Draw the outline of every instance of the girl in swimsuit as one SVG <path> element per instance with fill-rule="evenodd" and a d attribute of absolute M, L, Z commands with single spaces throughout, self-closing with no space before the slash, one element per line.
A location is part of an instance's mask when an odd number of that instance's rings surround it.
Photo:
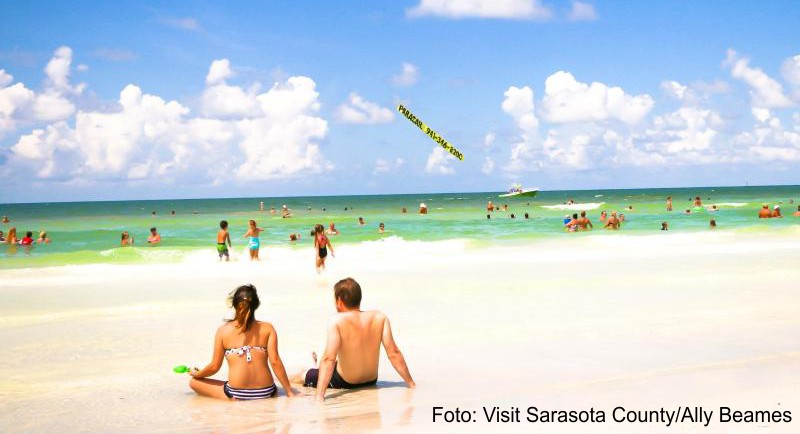
<path fill-rule="evenodd" d="M 319 273 L 325 269 L 325 261 L 329 247 L 330 249 L 331 256 L 335 257 L 333 247 L 324 232 L 324 228 L 321 224 L 317 224 L 314 229 L 313 233 L 314 239 L 314 244 L 316 255 L 315 263 L 317 272 Z"/>
<path fill-rule="evenodd" d="M 275 396 L 277 391 L 273 375 L 278 379 L 288 397 L 296 396 L 296 392 L 291 389 L 288 377 L 278 352 L 277 334 L 272 324 L 255 320 L 254 314 L 260 303 L 256 289 L 253 285 L 244 285 L 236 289 L 230 298 L 231 305 L 235 310 L 235 317 L 219 327 L 216 333 L 212 361 L 202 369 L 192 368 L 190 386 L 197 394 L 214 398 L 236 400 L 247 400 L 267 398 Z M 221 367 L 223 359 L 227 359 L 229 369 L 227 382 L 206 378 L 218 372 Z"/>
<path fill-rule="evenodd" d="M 255 260 L 259 260 L 260 238 L 259 239 L 260 233 L 265 230 L 257 226 L 255 220 L 249 220 L 249 227 L 247 232 L 243 236 L 242 238 L 249 237 L 249 247 L 250 257 L 251 261 Z"/>

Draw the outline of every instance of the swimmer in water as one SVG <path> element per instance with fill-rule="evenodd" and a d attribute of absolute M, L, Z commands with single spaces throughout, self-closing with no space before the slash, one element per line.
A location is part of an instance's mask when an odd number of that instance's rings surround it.
<path fill-rule="evenodd" d="M 380 234 L 384 234 L 385 232 L 385 226 L 383 222 L 381 222 L 380 224 L 379 222 L 378 233 Z"/>
<path fill-rule="evenodd" d="M 250 259 L 252 261 L 256 261 L 260 260 L 259 256 L 260 244 L 260 235 L 265 229 L 258 227 L 255 220 L 249 220 L 249 226 L 247 232 L 241 238 L 245 238 L 249 237 L 248 246 L 249 247 Z"/>
<path fill-rule="evenodd" d="M 10 222 L 10 220 L 7 215 L 3 215 L 2 219 L 2 223 L 4 223 L 5 224 Z"/>
<path fill-rule="evenodd" d="M 32 238 L 33 234 L 32 231 L 27 231 L 25 235 L 20 241 L 20 245 L 26 246 L 30 246 L 34 243 L 34 239 Z"/>
<path fill-rule="evenodd" d="M 702 207 L 702 202 L 699 196 L 696 196 L 694 199 L 694 206 L 697 207 Z"/>
<path fill-rule="evenodd" d="M 578 229 L 584 231 L 589 229 L 593 229 L 593 225 L 590 220 L 586 217 L 586 213 L 585 211 L 581 211 L 580 216 L 577 221 Z"/>
<path fill-rule="evenodd" d="M 758 218 L 762 219 L 763 218 L 771 218 L 771 214 L 769 210 L 769 206 L 767 204 L 763 204 L 761 209 L 760 209 L 758 214 Z"/>
<path fill-rule="evenodd" d="M 364 226 L 365 225 L 365 221 L 364 221 L 363 217 L 359 217 L 358 219 L 358 223 L 360 226 Z"/>
<path fill-rule="evenodd" d="M 47 235 L 46 231 L 40 231 L 39 236 L 36 242 L 38 244 L 48 244 L 52 241 L 47 237 Z"/>
<path fill-rule="evenodd" d="M 289 238 L 290 242 L 295 242 L 299 240 L 300 240 L 301 236 L 299 233 L 291 233 L 293 234 L 289 234 Z"/>
<path fill-rule="evenodd" d="M 793 214 L 794 217 L 800 217 L 800 205 L 798 205 L 797 212 L 796 210 Z"/>
<path fill-rule="evenodd" d="M 274 206 L 271 206 L 269 211 L 271 215 L 272 214 L 276 214 L 276 210 Z"/>
<path fill-rule="evenodd" d="M 133 246 L 134 244 L 134 240 L 133 236 L 128 233 L 127 231 L 123 231 L 121 234 L 121 239 L 120 246 L 124 247 L 125 246 Z"/>
<path fill-rule="evenodd" d="M 315 262 L 317 273 L 321 273 L 325 268 L 325 262 L 329 250 L 332 257 L 335 257 L 334 251 L 332 245 L 327 237 L 324 233 L 324 227 L 318 223 L 311 234 L 314 236 L 314 247 L 316 251 L 316 257 Z"/>
<path fill-rule="evenodd" d="M 525 219 L 529 219 L 529 213 L 525 212 L 527 213 L 524 213 L 524 217 Z"/>
<path fill-rule="evenodd" d="M 622 213 L 620 213 L 619 216 L 619 221 L 620 223 L 625 221 L 625 215 Z"/>
<path fill-rule="evenodd" d="M 291 218 L 292 216 L 290 209 L 288 209 L 287 205 L 283 205 L 282 207 L 281 214 L 282 218 Z"/>
<path fill-rule="evenodd" d="M 687 208 L 684 212 L 685 215 L 687 215 L 691 214 L 691 210 Z"/>
<path fill-rule="evenodd" d="M 151 227 L 153 228 L 150 228 L 151 235 L 147 238 L 147 242 L 152 246 L 155 246 L 161 243 L 161 236 L 157 232 L 156 227 Z"/>
<path fill-rule="evenodd" d="M 668 229 L 668 222 L 664 221 L 663 221 L 661 225 L 661 230 L 663 231 L 667 231 Z"/>
<path fill-rule="evenodd" d="M 666 211 L 671 211 L 673 210 L 672 197 L 670 196 L 669 195 L 666 199 Z"/>
<path fill-rule="evenodd" d="M 1 229 L 0 231 L 0 243 L 5 243 L 5 238 L 4 233 Z"/>
<path fill-rule="evenodd" d="M 715 219 L 711 219 L 709 224 L 710 228 L 711 229 L 715 229 L 717 226 Z"/>
<path fill-rule="evenodd" d="M 330 222 L 329 228 L 326 230 L 326 234 L 329 235 L 338 235 L 339 233 L 338 229 L 335 228 L 334 222 Z"/>
<path fill-rule="evenodd" d="M 487 206 L 486 208 L 487 212 L 493 212 L 494 208 L 494 205 L 492 201 L 490 201 L 492 200 L 488 201 Z"/>
<path fill-rule="evenodd" d="M 577 213 L 572 215 L 572 216 L 566 224 L 565 222 L 565 227 L 568 232 L 574 232 L 577 230 L 578 226 L 578 215 Z"/>
<path fill-rule="evenodd" d="M 604 222 L 607 220 L 607 215 L 606 211 L 602 211 L 599 217 L 599 221 Z"/>
<path fill-rule="evenodd" d="M 18 241 L 17 235 L 17 231 L 16 227 L 11 227 L 8 232 L 5 239 L 5 243 L 10 244 L 17 244 L 19 240 Z"/>
<path fill-rule="evenodd" d="M 609 218 L 607 220 L 605 224 L 604 228 L 612 230 L 618 230 L 620 227 L 620 220 L 618 219 L 616 211 L 612 211 Z"/>
<path fill-rule="evenodd" d="M 401 213 L 405 214 L 407 213 L 407 209 L 406 207 L 402 207 L 401 209 Z"/>
<path fill-rule="evenodd" d="M 230 260 L 228 247 L 232 247 L 230 236 L 228 229 L 228 222 L 225 220 L 221 220 L 219 224 L 220 228 L 217 235 L 217 243 L 216 247 L 218 252 L 219 259 L 221 262 L 224 256 L 226 262 Z"/>
<path fill-rule="evenodd" d="M 262 212 L 265 210 L 264 203 L 262 200 L 259 204 L 259 211 L 263 211 Z"/>
<path fill-rule="evenodd" d="M 779 205 L 775 205 L 773 210 L 771 214 L 771 218 L 782 218 L 781 210 Z"/>
<path fill-rule="evenodd" d="M 424 215 L 428 213 L 428 209 L 426 204 L 424 202 L 419 204 L 419 214 L 420 214 Z"/>

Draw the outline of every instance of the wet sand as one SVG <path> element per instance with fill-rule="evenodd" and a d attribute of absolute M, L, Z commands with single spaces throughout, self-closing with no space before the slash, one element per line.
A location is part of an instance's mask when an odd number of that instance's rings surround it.
<path fill-rule="evenodd" d="M 457 240 L 425 244 L 392 240 L 340 247 L 325 276 L 315 276 L 311 249 L 264 249 L 261 263 L 216 264 L 214 250 L 177 265 L 100 265 L 0 271 L 0 339 L 4 353 L 0 363 L 0 432 L 304 432 L 540 432 L 796 432 L 800 417 L 800 244 L 797 238 L 719 233 L 605 237 L 579 236 L 518 246 L 475 247 Z M 358 279 L 364 290 L 363 309 L 379 308 L 387 313 L 418 387 L 409 391 L 382 355 L 379 387 L 355 392 L 331 392 L 324 406 L 315 404 L 310 397 L 232 403 L 197 397 L 188 389 L 188 376 L 171 372 L 179 364 L 202 366 L 210 360 L 214 330 L 230 313 L 225 304 L 228 292 L 241 283 L 254 283 L 263 301 L 256 318 L 274 323 L 279 333 L 281 354 L 289 372 L 310 366 L 310 351 L 322 349 L 326 319 L 333 311 L 332 284 L 346 275 Z M 716 412 L 710 426 L 618 423 L 609 420 L 616 405 L 637 411 L 697 405 Z M 433 406 L 474 410 L 482 421 L 482 407 L 523 407 L 522 423 L 432 424 Z M 532 424 L 524 421 L 527 406 L 556 410 L 604 409 L 607 421 L 600 424 Z M 792 410 L 793 423 L 721 424 L 716 419 L 720 405 L 742 410 Z M 216 377 L 225 379 L 225 367 Z"/>

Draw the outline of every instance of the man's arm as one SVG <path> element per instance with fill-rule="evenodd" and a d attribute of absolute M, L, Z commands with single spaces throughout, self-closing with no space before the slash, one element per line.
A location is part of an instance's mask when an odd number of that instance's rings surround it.
<path fill-rule="evenodd" d="M 326 348 L 319 364 L 318 380 L 316 394 L 316 401 L 324 401 L 325 393 L 331 380 L 341 341 L 341 338 L 337 324 L 334 318 L 329 324 L 328 327 Z"/>
<path fill-rule="evenodd" d="M 391 330 L 390 323 L 387 316 L 384 320 L 382 336 L 382 343 L 389 359 L 396 372 L 401 376 L 409 388 L 415 388 L 415 383 L 408 369 L 408 367 L 402 354 L 395 342 Z"/>

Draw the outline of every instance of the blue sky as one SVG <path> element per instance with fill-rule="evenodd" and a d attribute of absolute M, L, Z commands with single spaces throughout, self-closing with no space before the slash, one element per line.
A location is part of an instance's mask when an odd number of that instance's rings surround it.
<path fill-rule="evenodd" d="M 800 161 L 800 7 L 797 2 L 642 2 L 511 0 L 414 0 L 394 2 L 238 2 L 234 5 L 217 2 L 5 2 L 0 27 L 0 202 L 181 197 L 209 197 L 504 190 L 512 181 L 548 189 L 623 188 L 702 185 L 797 184 Z M 394 109 L 401 102 L 465 154 L 463 163 L 447 156 Z"/>

